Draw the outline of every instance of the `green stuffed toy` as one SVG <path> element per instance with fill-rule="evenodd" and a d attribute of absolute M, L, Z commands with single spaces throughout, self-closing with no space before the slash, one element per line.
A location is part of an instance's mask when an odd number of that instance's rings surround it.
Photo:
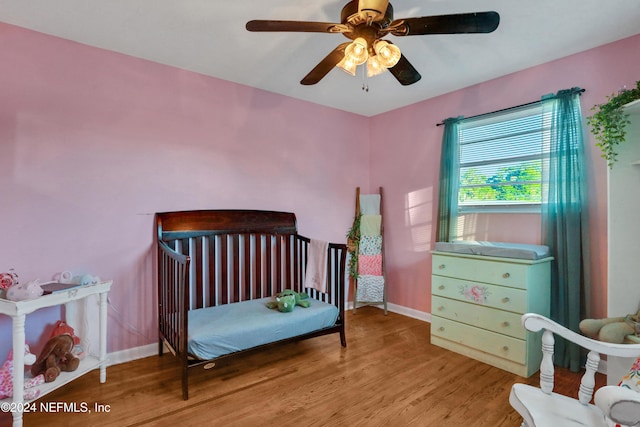
<path fill-rule="evenodd" d="M 580 331 L 587 337 L 601 341 L 613 343 L 623 343 L 627 335 L 631 335 L 636 333 L 635 325 L 640 321 L 640 311 L 634 315 L 630 315 L 626 317 L 615 317 L 600 319 L 586 319 L 581 321 L 579 325 Z"/>
<path fill-rule="evenodd" d="M 266 306 L 271 309 L 277 309 L 281 312 L 291 312 L 296 305 L 306 308 L 310 306 L 309 296 L 305 293 L 298 293 L 290 289 L 287 289 L 282 292 L 276 295 L 274 301 L 267 302 Z"/>

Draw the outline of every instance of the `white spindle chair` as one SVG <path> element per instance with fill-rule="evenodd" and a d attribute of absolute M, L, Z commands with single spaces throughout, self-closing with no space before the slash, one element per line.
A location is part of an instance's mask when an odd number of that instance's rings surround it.
<path fill-rule="evenodd" d="M 522 316 L 521 322 L 524 328 L 533 332 L 543 330 L 542 341 L 543 358 L 540 370 L 540 388 L 524 384 L 513 384 L 509 399 L 511 406 L 524 418 L 521 427 L 612 426 L 618 424 L 622 426 L 640 426 L 640 393 L 634 390 L 617 386 L 605 386 L 598 389 L 595 394 L 594 404 L 590 403 L 592 399 L 595 385 L 595 374 L 598 368 L 601 354 L 630 358 L 640 357 L 640 344 L 614 344 L 593 340 L 572 331 L 541 315 L 529 313 Z M 578 398 L 567 397 L 553 392 L 554 377 L 553 353 L 554 349 L 554 333 L 589 350 L 584 374 L 577 394 Z"/>

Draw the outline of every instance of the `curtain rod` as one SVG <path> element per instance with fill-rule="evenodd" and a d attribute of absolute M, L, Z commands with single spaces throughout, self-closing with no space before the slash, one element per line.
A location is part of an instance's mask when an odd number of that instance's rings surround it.
<path fill-rule="evenodd" d="M 465 119 L 468 119 L 480 117 L 486 115 L 498 113 L 503 112 L 522 107 L 535 104 L 541 102 L 542 100 L 543 99 L 535 101 L 534 101 L 519 105 L 506 108 L 494 111 L 493 112 L 483 113 L 476 115 L 468 117 L 465 117 Z M 582 94 L 581 93 L 585 92 L 585 89 L 580 89 L 575 92 Z M 443 119 L 443 121 L 441 122 L 436 124 L 436 126 L 441 126 L 445 124 Z"/>

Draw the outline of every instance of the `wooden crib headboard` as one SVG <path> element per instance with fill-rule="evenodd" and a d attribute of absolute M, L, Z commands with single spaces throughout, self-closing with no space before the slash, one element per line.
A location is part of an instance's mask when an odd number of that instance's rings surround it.
<path fill-rule="evenodd" d="M 294 213 L 272 211 L 250 210 L 195 210 L 193 211 L 165 212 L 156 214 L 158 234 L 158 239 L 166 241 L 197 236 L 223 234 L 264 233 L 279 234 L 297 234 L 296 218 Z"/>

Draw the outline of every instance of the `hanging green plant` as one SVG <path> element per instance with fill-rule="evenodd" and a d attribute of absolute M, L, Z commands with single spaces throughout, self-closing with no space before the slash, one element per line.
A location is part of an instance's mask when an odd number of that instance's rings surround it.
<path fill-rule="evenodd" d="M 626 126 L 630 123 L 628 114 L 623 110 L 623 106 L 635 100 L 640 99 L 640 80 L 636 82 L 636 88 L 628 90 L 622 90 L 617 94 L 612 94 L 607 97 L 607 102 L 602 104 L 595 105 L 591 110 L 593 114 L 587 117 L 587 123 L 590 127 L 590 131 L 595 137 L 597 141 L 596 146 L 600 147 L 602 153 L 602 157 L 606 159 L 609 167 L 612 168 L 617 159 L 617 153 L 616 149 L 617 145 L 625 141 L 626 133 Z"/>
<path fill-rule="evenodd" d="M 361 213 L 354 218 L 352 226 L 347 233 L 347 247 L 350 254 L 348 269 L 350 277 L 357 279 L 358 277 L 358 246 L 360 238 L 360 231 Z"/>

